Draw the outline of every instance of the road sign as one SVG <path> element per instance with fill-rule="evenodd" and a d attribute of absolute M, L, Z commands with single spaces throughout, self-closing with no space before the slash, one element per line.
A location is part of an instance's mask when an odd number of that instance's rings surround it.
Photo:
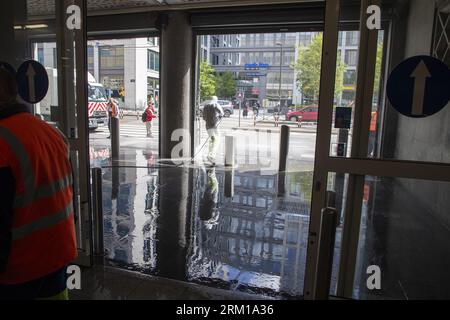
<path fill-rule="evenodd" d="M 12 67 L 9 63 L 5 62 L 0 62 L 0 69 L 4 69 L 8 71 L 13 75 L 15 76 L 16 75 L 16 71 L 15 71 L 14 67 Z"/>
<path fill-rule="evenodd" d="M 438 112 L 446 106 L 450 99 L 450 69 L 446 64 L 439 60 L 429 56 L 415 56 L 404 61 L 395 68 L 389 77 L 387 84 L 387 95 L 392 106 L 399 112 L 404 115 L 409 117 L 420 118 L 430 116 Z"/>
<path fill-rule="evenodd" d="M 24 62 L 19 68 L 16 75 L 19 90 L 19 94 L 23 100 L 29 103 L 37 103 L 41 101 L 46 96 L 48 89 L 49 85 L 49 81 L 48 77 L 47 72 L 44 66 L 37 62 L 33 60 L 29 60 Z"/>

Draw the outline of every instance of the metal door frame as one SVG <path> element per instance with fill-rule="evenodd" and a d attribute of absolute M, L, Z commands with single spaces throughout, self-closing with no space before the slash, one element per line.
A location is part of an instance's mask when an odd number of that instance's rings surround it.
<path fill-rule="evenodd" d="M 87 0 L 61 0 L 55 2 L 56 10 L 56 36 L 58 63 L 58 99 L 60 128 L 68 138 L 70 144 L 72 165 L 74 174 L 74 193 L 75 213 L 77 217 L 78 257 L 75 263 L 85 266 L 91 266 L 93 262 L 92 257 L 93 250 L 92 233 L 93 222 L 91 208 L 90 164 L 89 157 L 89 141 L 87 99 L 87 29 L 86 25 L 87 15 Z M 80 9 L 81 29 L 67 30 L 66 21 L 68 15 L 66 11 L 69 5 L 77 5 Z M 73 80 L 76 84 L 74 92 Z"/>
<path fill-rule="evenodd" d="M 348 192 L 345 210 L 345 214 L 337 292 L 338 296 L 350 298 L 352 297 L 359 237 L 364 181 L 366 175 L 375 176 L 450 182 L 450 164 L 395 160 L 367 159 L 368 134 L 371 114 L 378 30 L 368 30 L 366 26 L 366 10 L 369 5 L 380 5 L 380 0 L 361 0 L 360 29 L 360 45 L 358 63 L 358 76 L 356 89 L 355 114 L 352 142 L 352 153 L 350 158 L 339 158 L 330 156 L 330 149 L 335 78 L 332 70 L 336 70 L 337 46 L 341 0 L 326 0 L 326 10 L 319 104 L 319 117 L 316 142 L 316 151 L 313 184 L 313 195 L 306 266 L 304 295 L 305 299 L 313 299 L 317 274 L 318 240 L 321 212 L 325 204 L 328 173 L 349 173 Z"/>

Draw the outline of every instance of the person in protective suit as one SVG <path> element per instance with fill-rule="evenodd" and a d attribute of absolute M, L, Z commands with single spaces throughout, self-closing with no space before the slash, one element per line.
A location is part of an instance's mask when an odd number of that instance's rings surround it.
<path fill-rule="evenodd" d="M 216 174 L 215 168 L 212 167 L 206 170 L 207 176 L 207 182 L 199 208 L 199 214 L 200 218 L 204 223 L 207 229 L 211 229 L 218 221 L 220 212 L 217 206 L 218 204 L 218 198 L 219 186 Z"/>
<path fill-rule="evenodd" d="M 206 124 L 206 128 L 209 138 L 209 150 L 207 158 L 210 163 L 214 166 L 216 161 L 217 148 L 220 142 L 219 137 L 218 127 L 220 122 L 224 115 L 223 109 L 219 103 L 217 96 L 213 96 L 210 102 L 204 106 L 203 114 L 203 118 Z"/>

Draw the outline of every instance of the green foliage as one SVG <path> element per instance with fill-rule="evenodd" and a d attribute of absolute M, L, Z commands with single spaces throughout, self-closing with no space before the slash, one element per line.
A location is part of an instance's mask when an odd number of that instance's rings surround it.
<path fill-rule="evenodd" d="M 213 68 L 208 62 L 204 61 L 202 61 L 200 67 L 200 98 L 201 100 L 205 100 L 210 99 L 210 97 L 216 94 L 216 81 Z"/>
<path fill-rule="evenodd" d="M 229 72 L 225 72 L 215 77 L 217 78 L 216 79 L 216 83 L 217 95 L 221 98 L 230 98 L 235 96 L 237 88 L 235 79 L 234 78 L 233 73 Z"/>
<path fill-rule="evenodd" d="M 315 102 L 318 102 L 320 87 L 321 64 L 322 58 L 322 47 L 323 37 L 321 33 L 312 40 L 310 47 L 300 47 L 298 58 L 294 66 L 295 71 L 297 75 L 296 77 L 297 85 L 302 94 L 310 98 Z M 345 64 L 341 62 L 341 58 L 338 54 L 336 74 L 335 96 L 339 95 L 343 89 L 343 79 L 346 68 Z"/>
<path fill-rule="evenodd" d="M 379 43 L 377 48 L 376 65 L 375 73 L 374 86 L 374 94 L 378 96 L 380 88 L 381 73 L 383 54 L 383 42 Z"/>

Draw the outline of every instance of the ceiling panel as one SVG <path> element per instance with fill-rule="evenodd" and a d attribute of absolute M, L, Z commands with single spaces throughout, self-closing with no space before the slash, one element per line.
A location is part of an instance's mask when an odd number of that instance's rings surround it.
<path fill-rule="evenodd" d="M 146 7 L 150 7 L 161 6 L 160 2 L 156 0 L 88 0 L 88 11 L 107 11 L 111 10 L 135 8 Z M 43 16 L 54 15 L 55 11 L 55 0 L 27 0 L 27 12 L 29 16 Z"/>
<path fill-rule="evenodd" d="M 194 7 L 198 8 L 207 7 L 235 6 L 256 5 L 274 3 L 272 4 L 281 3 L 306 2 L 324 1 L 322 0 L 240 0 L 88 0 L 88 11 L 90 14 L 95 13 L 99 14 L 103 12 L 110 13 L 116 10 L 126 10 L 143 8 L 152 9 L 175 9 L 190 8 Z M 29 17 L 48 16 L 53 16 L 55 13 L 55 0 L 27 0 L 27 12 Z"/>

